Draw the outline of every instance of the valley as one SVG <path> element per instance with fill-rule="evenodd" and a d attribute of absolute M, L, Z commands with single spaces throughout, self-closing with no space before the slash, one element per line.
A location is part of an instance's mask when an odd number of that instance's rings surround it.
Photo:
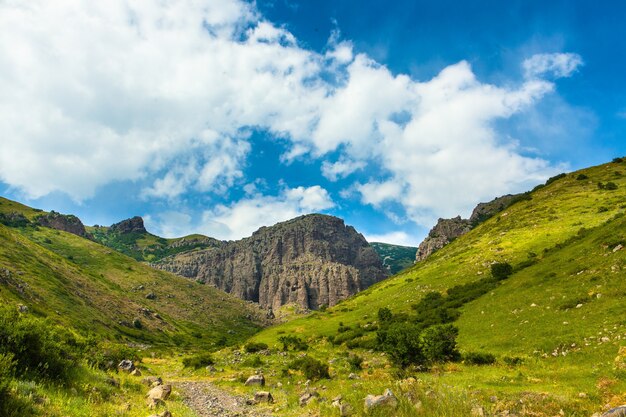
<path fill-rule="evenodd" d="M 0 359 L 11 372 L 0 373 L 0 398 L 11 407 L 0 408 L 5 416 L 121 415 L 135 417 L 170 411 L 173 416 L 249 415 L 304 416 L 597 416 L 626 402 L 626 305 L 622 302 L 626 291 L 626 163 L 618 157 L 613 162 L 554 177 L 529 192 L 480 205 L 470 219 L 440 220 L 420 249 L 367 242 L 355 229 L 332 216 L 308 215 L 259 230 L 241 241 L 222 241 L 199 235 L 167 240 L 149 233 L 138 216 L 111 226 L 83 226 L 78 218 L 35 209 L 0 198 L 0 342 Z M 143 376 L 158 376 L 174 387 L 171 396 L 153 410 L 147 407 L 142 379 L 117 369 L 119 361 L 132 358 Z M 37 355 L 69 371 L 63 379 L 20 362 L 20 355 Z M 263 383 L 250 383 L 250 377 L 262 375 Z M 24 347 L 11 341 L 20 336 Z"/>

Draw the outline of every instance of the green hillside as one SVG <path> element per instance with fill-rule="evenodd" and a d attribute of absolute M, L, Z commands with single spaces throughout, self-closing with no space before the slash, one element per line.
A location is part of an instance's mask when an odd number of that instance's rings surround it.
<path fill-rule="evenodd" d="M 34 315 L 51 318 L 54 322 L 84 331 L 94 332 L 100 337 L 116 340 L 161 344 L 192 346 L 211 344 L 225 337 L 234 341 L 258 331 L 261 320 L 251 320 L 245 317 L 262 317 L 258 310 L 239 300 L 214 288 L 196 283 L 169 273 L 157 271 L 126 256 L 89 240 L 64 232 L 29 223 L 20 227 L 9 227 L 0 223 L 0 284 L 0 300 L 8 305 L 24 304 Z M 0 211 L 5 217 L 14 217 L 17 212 L 32 221 L 41 212 L 0 197 Z M 226 331 L 233 328 L 238 330 L 233 335 Z"/>
<path fill-rule="evenodd" d="M 417 249 L 416 247 L 412 247 L 396 245 L 378 242 L 370 242 L 370 244 L 376 251 L 380 257 L 383 263 L 383 265 L 391 274 L 395 274 L 413 265 L 415 260 Z"/>
<path fill-rule="evenodd" d="M 550 416 L 554 415 L 587 416 L 609 405 L 618 405 L 626 401 L 625 359 L 626 341 L 626 306 L 622 301 L 626 291 L 626 175 L 626 164 L 619 159 L 611 163 L 556 177 L 531 192 L 526 198 L 493 217 L 415 266 L 366 290 L 330 309 L 262 331 L 251 340 L 281 349 L 281 336 L 296 336 L 310 345 L 309 355 L 329 364 L 334 379 L 321 383 L 330 390 L 325 397 L 342 394 L 358 412 L 364 413 L 362 398 L 369 393 L 381 394 L 386 387 L 404 394 L 399 410 L 383 412 L 379 415 L 467 415 L 479 405 L 485 415 L 517 415 Z M 418 368 L 399 369 L 376 349 L 377 330 L 381 328 L 379 309 L 388 308 L 394 317 L 415 321 L 419 301 L 430 292 L 442 293 L 444 302 L 460 295 L 462 301 L 446 312 L 458 329 L 457 346 L 465 360 L 432 365 L 430 371 L 420 372 Z M 349 379 L 349 355 L 361 355 L 365 364 L 356 384 Z M 500 282 L 491 278 L 491 265 L 497 262 L 513 265 L 513 274 Z M 483 367 L 469 364 L 493 354 L 494 363 Z M 321 406 L 322 415 L 334 415 L 330 407 Z M 266 367 L 280 366 L 270 359 Z M 294 389 L 287 397 L 299 393 Z"/>

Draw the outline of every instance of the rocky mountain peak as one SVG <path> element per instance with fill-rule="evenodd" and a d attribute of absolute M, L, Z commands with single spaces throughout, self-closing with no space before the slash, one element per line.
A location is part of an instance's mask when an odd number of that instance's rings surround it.
<path fill-rule="evenodd" d="M 133 217 L 114 224 L 110 226 L 109 231 L 121 234 L 134 233 L 147 233 L 142 218 L 138 216 Z"/>
<path fill-rule="evenodd" d="M 64 231 L 83 237 L 89 237 L 89 236 L 81 220 L 77 217 L 73 215 L 66 215 L 53 211 L 42 215 L 41 215 L 36 218 L 37 223 L 42 226 Z"/>
<path fill-rule="evenodd" d="M 247 300 L 254 301 L 267 308 L 277 308 L 288 303 L 294 303 L 304 308 L 315 309 L 322 305 L 331 306 L 382 279 L 387 276 L 379 256 L 360 233 L 337 217 L 319 214 L 310 214 L 268 227 L 261 227 L 249 237 L 238 241 L 226 242 L 223 246 L 178 254 L 159 261 L 155 266 L 217 287 Z"/>

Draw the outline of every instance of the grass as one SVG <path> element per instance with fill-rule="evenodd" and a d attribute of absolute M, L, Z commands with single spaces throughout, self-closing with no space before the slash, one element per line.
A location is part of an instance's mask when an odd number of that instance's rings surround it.
<path fill-rule="evenodd" d="M 626 241 L 626 180 L 615 172 L 624 171 L 624 163 L 610 163 L 562 176 L 531 193 L 531 198 L 514 204 L 422 262 L 323 312 L 318 312 L 262 331 L 250 340 L 268 344 L 271 349 L 280 350 L 279 337 L 286 335 L 298 336 L 310 344 L 307 354 L 331 364 L 332 380 L 323 382 L 329 399 L 338 394 L 346 396 L 359 415 L 363 396 L 372 393 L 381 394 L 384 389 L 412 377 L 421 382 L 414 391 L 400 392 L 421 398 L 422 408 L 418 410 L 401 402 L 402 415 L 465 415 L 474 406 L 480 405 L 490 412 L 507 409 L 526 415 L 556 415 L 563 409 L 566 415 L 587 416 L 607 405 L 618 405 L 625 401 L 626 384 L 622 370 L 616 369 L 614 362 L 620 347 L 626 346 L 626 308 L 621 301 L 626 294 L 624 249 L 614 250 Z M 381 353 L 357 348 L 352 351 L 364 357 L 365 367 L 358 381 L 348 379 L 347 363 L 336 366 L 351 345 L 345 333 L 358 332 L 358 337 L 373 338 L 379 308 L 389 308 L 394 314 L 407 313 L 425 294 L 435 291 L 445 294 L 449 288 L 476 282 L 489 275 L 493 262 L 507 262 L 513 266 L 513 274 L 488 292 L 460 308 L 460 316 L 454 324 L 459 328 L 458 346 L 462 353 L 479 352 L 493 355 L 497 360 L 493 365 L 449 364 L 436 367 L 428 373 L 394 369 Z M 284 415 L 297 415 L 296 397 L 302 389 L 286 392 Z M 267 369 L 281 368 L 286 359 L 272 356 L 265 359 Z M 424 400 L 427 391 L 432 391 L 444 406 L 438 409 L 436 401 Z M 597 183 L 613 182 L 616 186 L 613 190 L 598 188 Z M 332 415 L 333 411 L 320 404 L 321 415 Z M 346 342 L 336 345 L 327 341 L 338 337 Z M 284 389 L 288 380 L 280 380 Z"/>

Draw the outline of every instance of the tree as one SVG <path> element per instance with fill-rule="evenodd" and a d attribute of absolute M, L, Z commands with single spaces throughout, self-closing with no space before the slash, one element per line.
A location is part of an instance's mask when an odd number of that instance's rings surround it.
<path fill-rule="evenodd" d="M 428 361 L 433 363 L 438 362 L 455 361 L 460 359 L 460 355 L 456 347 L 456 338 L 458 335 L 458 328 L 450 324 L 432 326 L 424 330 L 420 336 L 420 346 L 421 352 Z"/>

